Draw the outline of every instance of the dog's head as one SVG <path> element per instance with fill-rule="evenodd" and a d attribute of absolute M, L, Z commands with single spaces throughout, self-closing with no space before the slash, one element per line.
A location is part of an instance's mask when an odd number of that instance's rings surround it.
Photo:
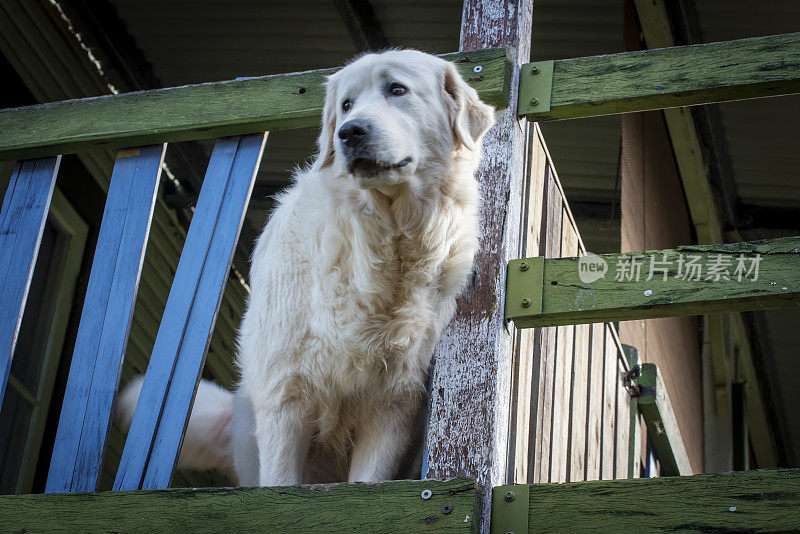
<path fill-rule="evenodd" d="M 361 187 L 368 188 L 399 184 L 407 181 L 422 168 L 446 165 L 457 149 L 476 150 L 483 136 L 493 123 L 493 109 L 480 101 L 475 90 L 466 84 L 452 64 L 437 57 L 413 50 L 393 50 L 381 53 L 363 55 L 330 77 L 328 81 L 319 146 L 320 152 L 315 164 L 317 168 L 335 166 L 354 177 Z"/>

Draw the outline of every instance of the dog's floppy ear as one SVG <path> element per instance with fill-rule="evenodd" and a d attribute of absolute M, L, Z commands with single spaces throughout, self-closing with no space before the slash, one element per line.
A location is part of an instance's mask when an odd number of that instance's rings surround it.
<path fill-rule="evenodd" d="M 445 97 L 451 100 L 450 115 L 453 131 L 456 139 L 468 149 L 473 150 L 483 136 L 494 123 L 494 112 L 493 108 L 481 102 L 476 91 L 464 81 L 453 64 L 448 63 L 445 71 L 444 86 Z"/>
<path fill-rule="evenodd" d="M 318 169 L 329 167 L 333 162 L 335 154 L 335 148 L 334 141 L 336 125 L 336 112 L 338 104 L 337 85 L 334 76 L 330 76 L 326 83 L 326 92 L 325 101 L 322 114 L 321 129 L 317 144 L 319 149 L 319 153 L 313 166 Z"/>

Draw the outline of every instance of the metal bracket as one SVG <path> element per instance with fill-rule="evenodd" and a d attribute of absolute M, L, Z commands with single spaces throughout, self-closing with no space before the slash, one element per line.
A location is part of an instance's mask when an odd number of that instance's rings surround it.
<path fill-rule="evenodd" d="M 551 101 L 554 60 L 528 63 L 521 66 L 519 87 L 518 116 L 524 116 L 551 111 Z"/>
<path fill-rule="evenodd" d="M 640 397 L 642 394 L 642 388 L 635 381 L 641 376 L 641 367 L 637 364 L 629 371 L 622 374 L 623 385 L 631 397 L 636 398 Z"/>
<path fill-rule="evenodd" d="M 490 530 L 490 534 L 527 534 L 529 530 L 529 511 L 530 505 L 529 486 L 524 484 L 497 486 L 492 491 L 492 504 Z"/>
<path fill-rule="evenodd" d="M 539 315 L 542 311 L 542 304 L 544 277 L 544 257 L 534 257 L 509 261 L 507 271 L 505 313 L 505 319 L 518 318 L 522 316 Z"/>

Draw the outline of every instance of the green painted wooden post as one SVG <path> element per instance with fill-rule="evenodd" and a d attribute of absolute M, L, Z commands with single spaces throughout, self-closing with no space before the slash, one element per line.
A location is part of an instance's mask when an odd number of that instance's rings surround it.
<path fill-rule="evenodd" d="M 89 150 L 115 148 L 253 133 L 274 130 L 314 126 L 319 123 L 323 101 L 325 78 L 338 69 L 328 69 L 267 76 L 66 101 L 26 107 L 0 110 L 0 160 L 21 158 L 41 154 L 63 154 Z M 497 107 L 506 107 L 510 80 L 506 48 L 495 48 L 465 53 L 448 54 L 441 57 L 454 62 L 463 76 L 477 91 L 484 102 Z M 473 71 L 477 65 L 481 67 L 479 74 Z"/>
<path fill-rule="evenodd" d="M 661 532 L 800 532 L 800 469 L 786 469 L 661 478 L 582 482 L 562 484 L 537 484 L 530 487 L 529 531 L 538 533 L 551 532 L 590 533 L 605 532 L 634 532 L 638 533 Z"/>
<path fill-rule="evenodd" d="M 800 32 L 715 43 L 665 48 L 607 55 L 531 63 L 522 67 L 518 113 L 536 121 L 567 119 L 762 97 L 776 96 L 800 92 Z"/>
<path fill-rule="evenodd" d="M 602 322 L 649 318 L 764 309 L 793 305 L 800 302 L 800 237 L 791 237 L 731 244 L 682 246 L 676 249 L 621 254 L 553 259 L 529 258 L 509 262 L 507 283 L 506 318 L 514 321 L 516 327 L 521 328 Z M 530 274 L 535 269 L 521 270 L 520 264 L 543 262 L 542 281 Z"/>
<path fill-rule="evenodd" d="M 178 532 L 211 533 L 215 532 L 264 533 L 351 532 L 355 533 L 474 532 L 480 520 L 475 482 L 466 478 L 447 481 L 399 481 L 371 484 L 343 484 L 258 488 L 226 488 L 180 489 L 86 493 L 0 496 L 0 532 L 64 532 L 107 533 Z"/>

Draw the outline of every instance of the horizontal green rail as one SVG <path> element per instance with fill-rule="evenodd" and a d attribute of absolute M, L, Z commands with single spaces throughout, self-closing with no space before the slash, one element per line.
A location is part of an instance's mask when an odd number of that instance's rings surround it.
<path fill-rule="evenodd" d="M 417 532 L 473 532 L 480 520 L 475 482 L 464 478 L 450 481 L 400 481 L 375 484 L 345 484 L 258 488 L 218 488 L 0 496 L 0 532 L 80 532 L 84 533 L 205 532 L 265 533 L 348 532 L 374 533 Z"/>
<path fill-rule="evenodd" d="M 104 96 L 25 107 L 0 110 L 0 160 L 27 158 L 97 149 L 117 148 L 312 126 L 319 124 L 323 100 L 325 78 L 338 69 L 327 69 L 300 73 L 284 74 Z M 510 81 L 510 69 L 506 48 L 497 48 L 478 51 L 443 55 L 445 59 L 455 62 L 462 75 L 474 87 L 485 102 L 496 107 L 506 107 Z"/>
<path fill-rule="evenodd" d="M 523 66 L 520 80 L 519 114 L 538 121 L 576 118 L 789 94 L 800 92 L 800 33 L 786 34 L 721 42 L 527 64 Z"/>
<path fill-rule="evenodd" d="M 581 257 L 546 259 L 539 257 L 510 261 L 508 267 L 506 302 L 506 318 L 512 320 L 518 328 L 563 325 L 776 308 L 800 303 L 800 236 L 731 244 L 685 246 L 674 249 L 622 254 L 589 255 Z"/>
<path fill-rule="evenodd" d="M 611 532 L 646 533 L 655 532 L 723 532 L 727 533 L 800 532 L 800 469 L 786 469 L 728 473 L 712 475 L 584 482 L 561 484 L 537 484 L 528 486 L 528 533 L 588 533 Z M 520 493 L 518 485 L 495 487 L 492 525 L 503 507 L 512 507 L 516 500 L 509 503 L 502 498 L 509 492 Z M 520 529 L 515 534 L 525 532 Z"/>

